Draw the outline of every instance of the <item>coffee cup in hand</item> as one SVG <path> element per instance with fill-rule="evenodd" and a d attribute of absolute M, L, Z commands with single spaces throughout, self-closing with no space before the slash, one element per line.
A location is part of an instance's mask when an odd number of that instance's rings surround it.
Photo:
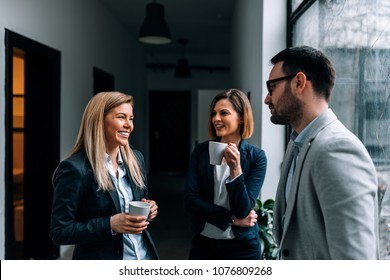
<path fill-rule="evenodd" d="M 150 209 L 150 204 L 146 202 L 140 201 L 131 201 L 129 204 L 129 214 L 135 216 L 143 216 L 148 217 Z"/>
<path fill-rule="evenodd" d="M 209 146 L 210 164 L 213 165 L 221 165 L 224 153 L 225 150 L 228 145 L 225 143 L 223 143 L 211 141 L 209 142 Z"/>

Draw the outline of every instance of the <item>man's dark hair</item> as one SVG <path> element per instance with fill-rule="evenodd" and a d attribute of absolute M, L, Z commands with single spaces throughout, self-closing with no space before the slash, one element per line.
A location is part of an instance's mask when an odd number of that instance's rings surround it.
<path fill-rule="evenodd" d="M 329 102 L 332 90 L 334 86 L 336 72 L 331 62 L 325 55 L 325 54 L 318 50 L 308 46 L 298 46 L 285 49 L 277 54 L 271 59 L 271 63 L 274 65 L 279 62 L 283 62 L 282 71 L 287 75 L 291 75 L 298 72 L 304 72 L 311 82 L 316 94 L 324 97 Z"/>

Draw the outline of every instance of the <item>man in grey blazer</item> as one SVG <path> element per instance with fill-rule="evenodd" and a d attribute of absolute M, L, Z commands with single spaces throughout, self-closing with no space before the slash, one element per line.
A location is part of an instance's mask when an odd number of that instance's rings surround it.
<path fill-rule="evenodd" d="M 276 124 L 291 125 L 292 133 L 281 169 L 281 175 L 276 195 L 274 213 L 274 233 L 279 246 L 279 259 L 378 259 L 377 210 L 377 180 L 375 167 L 365 147 L 358 138 L 343 125 L 329 107 L 329 102 L 335 79 L 335 71 L 329 59 L 320 51 L 307 46 L 284 49 L 271 59 L 273 66 L 267 82 L 268 94 L 265 99 L 271 113 L 271 121 Z"/>

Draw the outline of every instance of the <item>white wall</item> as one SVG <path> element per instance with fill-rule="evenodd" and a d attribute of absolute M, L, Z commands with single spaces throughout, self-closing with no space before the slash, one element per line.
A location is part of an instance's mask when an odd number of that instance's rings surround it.
<path fill-rule="evenodd" d="M 265 0 L 263 3 L 263 12 L 262 57 L 262 100 L 263 101 L 268 93 L 265 84 L 269 77 L 269 73 L 272 67 L 269 61 L 273 56 L 286 47 L 287 6 L 285 0 Z M 262 130 L 262 146 L 267 153 L 268 161 L 268 169 L 262 195 L 263 199 L 275 197 L 276 190 L 280 175 L 280 168 L 283 158 L 285 150 L 285 126 L 275 125 L 270 121 L 270 113 L 268 107 L 262 101 L 262 116 L 263 123 Z"/>
<path fill-rule="evenodd" d="M 262 200 L 275 197 L 276 189 L 280 174 L 280 166 L 284 153 L 285 137 L 284 126 L 277 126 L 272 124 L 269 119 L 270 115 L 268 108 L 263 102 L 267 93 L 265 85 L 271 67 L 269 63 L 270 58 L 279 51 L 286 47 L 286 9 L 287 5 L 285 0 L 245 0 L 237 2 L 234 17 L 234 24 L 232 45 L 233 49 L 232 55 L 233 80 L 242 91 L 251 93 L 251 101 L 255 122 L 255 131 L 250 142 L 260 147 L 265 151 L 268 161 L 266 177 L 261 194 Z"/>
<path fill-rule="evenodd" d="M 0 39 L 4 42 L 5 28 L 55 49 L 61 52 L 61 153 L 60 158 L 64 158 L 74 143 L 78 130 L 82 113 L 86 104 L 92 95 L 93 87 L 93 67 L 95 66 L 114 75 L 116 89 L 134 95 L 136 102 L 135 113 L 141 121 L 146 114 L 145 87 L 145 56 L 141 46 L 97 0 L 0 0 Z M 4 188 L 5 184 L 4 167 L 5 134 L 4 126 L 0 124 L 0 179 L 0 259 L 4 259 L 4 205 L 5 197 Z M 5 111 L 5 95 L 4 88 L 5 66 L 2 62 L 0 72 L 0 120 L 4 121 Z M 143 151 L 146 140 L 146 130 L 139 129 L 132 139 L 134 145 Z M 5 61 L 5 52 L 4 43 L 0 43 L 0 61 Z"/>

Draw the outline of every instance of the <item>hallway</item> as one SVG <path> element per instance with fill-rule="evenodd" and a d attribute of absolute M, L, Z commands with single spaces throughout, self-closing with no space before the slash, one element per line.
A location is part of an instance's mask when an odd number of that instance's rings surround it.
<path fill-rule="evenodd" d="M 185 184 L 185 174 L 165 174 L 163 175 L 153 175 L 149 176 L 149 195 L 151 199 L 155 200 L 159 208 L 156 220 L 150 225 L 149 229 L 158 251 L 161 259 L 164 260 L 187 260 L 193 234 L 190 230 L 189 219 L 189 214 L 184 209 L 183 195 Z"/>

